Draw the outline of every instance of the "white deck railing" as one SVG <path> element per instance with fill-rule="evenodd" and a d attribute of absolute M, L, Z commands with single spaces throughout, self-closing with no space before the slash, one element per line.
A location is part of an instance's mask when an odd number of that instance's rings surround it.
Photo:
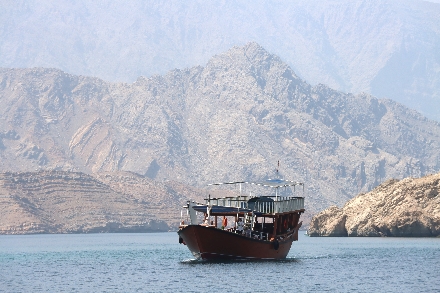
<path fill-rule="evenodd" d="M 271 214 L 287 212 L 299 210 L 304 209 L 304 197 L 279 197 L 273 201 L 258 201 L 254 202 L 253 211 L 259 212 L 267 214 Z M 237 197 L 230 197 L 210 199 L 205 199 L 205 204 L 229 207 L 233 207 L 247 209 L 249 208 L 248 204 L 249 196 L 239 196 Z"/>

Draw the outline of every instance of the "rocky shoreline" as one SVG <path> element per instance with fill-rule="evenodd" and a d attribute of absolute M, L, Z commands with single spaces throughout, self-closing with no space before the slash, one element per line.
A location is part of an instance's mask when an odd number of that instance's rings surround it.
<path fill-rule="evenodd" d="M 370 192 L 361 194 L 350 200 L 341 208 L 333 206 L 319 213 L 312 218 L 307 234 L 312 237 L 321 236 L 348 237 L 363 236 L 378 237 L 382 236 L 395 237 L 440 237 L 440 174 L 430 175 L 420 178 L 407 178 L 401 181 L 392 179 L 385 182 Z"/>

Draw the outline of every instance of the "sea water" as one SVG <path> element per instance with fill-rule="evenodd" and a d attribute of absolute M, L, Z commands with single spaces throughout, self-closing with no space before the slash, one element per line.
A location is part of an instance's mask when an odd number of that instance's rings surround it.
<path fill-rule="evenodd" d="M 294 242 L 287 259 L 282 261 L 267 261 L 207 262 L 194 260 L 186 246 L 179 244 L 177 233 L 122 234 L 35 235 L 15 236 L 0 236 L 0 292 L 401 292 L 440 292 L 440 238 L 314 238 L 301 235 L 298 242 Z"/>

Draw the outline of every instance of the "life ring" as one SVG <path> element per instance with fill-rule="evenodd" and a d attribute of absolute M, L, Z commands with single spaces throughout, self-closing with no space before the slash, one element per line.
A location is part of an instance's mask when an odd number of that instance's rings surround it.
<path fill-rule="evenodd" d="M 275 240 L 273 243 L 274 249 L 277 250 L 279 249 L 279 244 L 278 240 Z"/>

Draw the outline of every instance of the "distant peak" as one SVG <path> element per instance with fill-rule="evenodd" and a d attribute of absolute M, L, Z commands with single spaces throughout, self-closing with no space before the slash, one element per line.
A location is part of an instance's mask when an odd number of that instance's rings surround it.
<path fill-rule="evenodd" d="M 208 63 L 215 64 L 219 62 L 230 63 L 235 65 L 233 66 L 246 66 L 245 64 L 256 66 L 265 63 L 276 63 L 285 65 L 287 68 L 287 65 L 283 63 L 279 57 L 270 53 L 264 48 L 256 42 L 250 42 L 242 46 L 235 46 L 223 53 L 219 55 L 212 57 Z"/>
<path fill-rule="evenodd" d="M 250 50 L 251 51 L 262 51 L 266 53 L 268 53 L 263 47 L 256 42 L 250 42 L 248 43 L 244 46 L 243 47 L 246 51 Z"/>
<path fill-rule="evenodd" d="M 235 46 L 228 51 L 227 50 L 227 54 L 233 53 L 238 54 L 236 53 L 240 53 L 252 59 L 253 58 L 257 56 L 274 57 L 279 58 L 274 55 L 270 54 L 267 50 L 257 43 L 255 42 L 250 42 L 242 46 Z"/>

